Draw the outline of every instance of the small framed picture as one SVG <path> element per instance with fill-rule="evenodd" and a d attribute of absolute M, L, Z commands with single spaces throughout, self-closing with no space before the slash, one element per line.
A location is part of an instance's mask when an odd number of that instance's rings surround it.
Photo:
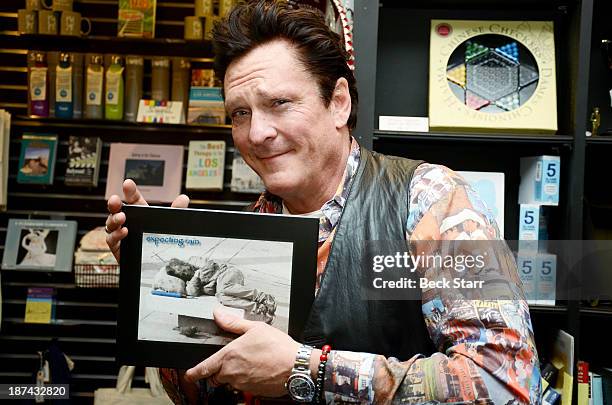
<path fill-rule="evenodd" d="M 213 310 L 222 305 L 224 310 L 246 319 L 265 322 L 299 340 L 309 315 L 315 292 L 318 227 L 318 220 L 304 217 L 195 209 L 180 209 L 124 205 L 129 234 L 121 243 L 120 305 L 118 329 L 118 360 L 124 364 L 129 364 L 176 368 L 189 368 L 206 358 L 237 337 L 218 328 L 214 321 Z"/>

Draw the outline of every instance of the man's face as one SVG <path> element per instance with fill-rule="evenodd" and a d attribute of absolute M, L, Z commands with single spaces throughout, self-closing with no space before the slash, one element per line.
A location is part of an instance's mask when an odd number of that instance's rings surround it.
<path fill-rule="evenodd" d="M 334 106 L 325 107 L 316 80 L 299 61 L 291 44 L 283 40 L 275 40 L 252 50 L 243 57 L 232 62 L 227 69 L 224 82 L 226 111 L 232 118 L 232 131 L 234 142 L 247 163 L 260 175 L 269 191 L 280 196 L 307 196 L 310 189 L 320 183 L 322 176 L 326 176 L 329 167 L 334 167 L 340 158 L 340 142 L 348 142 L 348 138 L 337 133 L 338 114 L 334 114 Z"/>

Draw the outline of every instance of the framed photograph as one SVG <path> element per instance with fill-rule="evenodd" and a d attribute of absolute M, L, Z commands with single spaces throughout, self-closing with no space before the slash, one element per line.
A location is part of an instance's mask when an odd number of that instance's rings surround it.
<path fill-rule="evenodd" d="M 30 270 L 53 271 L 71 272 L 77 229 L 77 223 L 73 221 L 33 220 L 9 219 L 7 234 L 2 262 L 2 268 L 8 270 Z"/>
<path fill-rule="evenodd" d="M 213 310 L 221 305 L 226 310 L 246 319 L 265 322 L 299 340 L 310 312 L 315 292 L 318 227 L 318 219 L 292 216 L 209 210 L 135 206 L 125 205 L 124 209 L 129 234 L 121 243 L 120 305 L 118 331 L 118 360 L 124 364 L 146 365 L 159 367 L 190 368 L 232 341 L 236 336 L 219 329 L 214 322 Z"/>

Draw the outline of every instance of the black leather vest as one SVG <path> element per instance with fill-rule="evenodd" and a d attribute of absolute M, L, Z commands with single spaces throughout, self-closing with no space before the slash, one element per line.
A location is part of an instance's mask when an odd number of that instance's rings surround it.
<path fill-rule="evenodd" d="M 409 201 L 409 186 L 415 169 L 421 162 L 377 153 L 361 148 L 360 163 L 352 183 L 347 200 L 336 230 L 319 293 L 315 299 L 304 333 L 304 342 L 318 347 L 327 342 L 334 349 L 374 353 L 405 360 L 418 353 L 428 356 L 436 351 L 426 329 L 422 313 L 420 300 L 365 300 L 361 294 L 363 264 L 366 240 L 405 240 Z"/>

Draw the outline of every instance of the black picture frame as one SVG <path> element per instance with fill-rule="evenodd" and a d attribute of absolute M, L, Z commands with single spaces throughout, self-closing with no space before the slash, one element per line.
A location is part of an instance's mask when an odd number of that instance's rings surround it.
<path fill-rule="evenodd" d="M 182 209 L 124 205 L 123 211 L 126 215 L 126 225 L 129 230 L 127 237 L 121 241 L 120 276 L 120 291 L 117 336 L 118 349 L 117 362 L 124 364 L 186 369 L 195 365 L 220 349 L 222 345 L 214 344 L 143 340 L 138 336 L 143 244 L 143 234 L 185 235 L 199 237 L 246 239 L 255 241 L 292 242 L 288 335 L 299 341 L 309 316 L 315 292 L 318 228 L 318 219 L 312 218 L 280 215 L 198 209 Z"/>

